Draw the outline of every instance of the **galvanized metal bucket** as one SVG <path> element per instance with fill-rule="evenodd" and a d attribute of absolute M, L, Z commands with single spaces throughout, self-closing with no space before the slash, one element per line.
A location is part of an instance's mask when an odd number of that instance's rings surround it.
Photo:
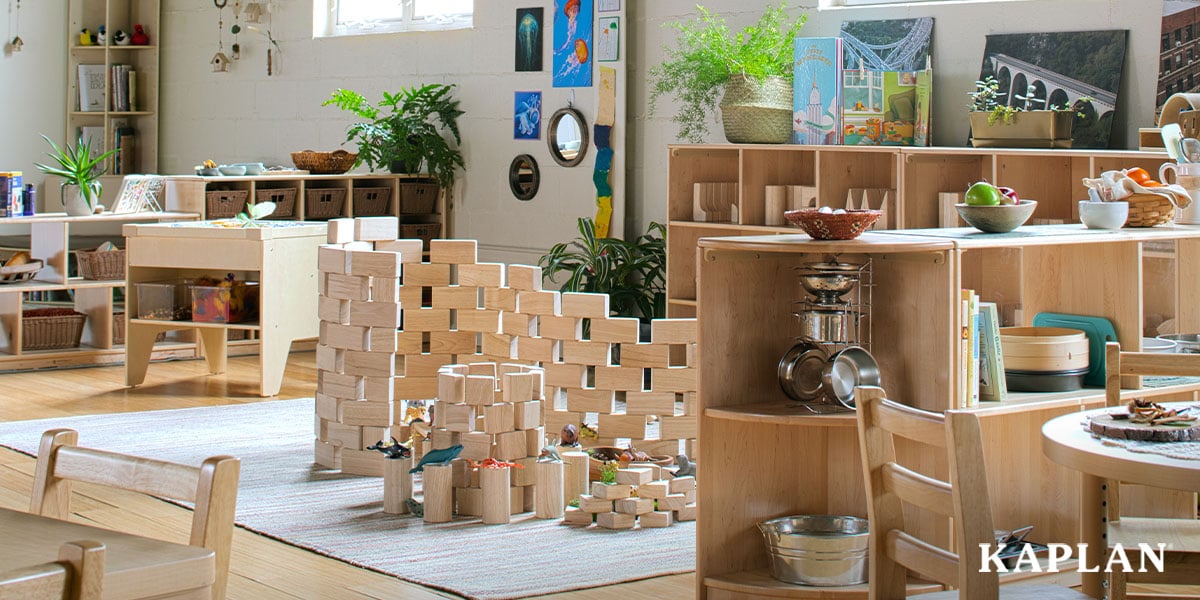
<path fill-rule="evenodd" d="M 799 515 L 773 519 L 759 524 L 771 561 L 771 571 L 774 578 L 789 583 L 817 586 L 840 586 L 860 584 L 867 582 L 868 538 L 868 523 L 865 519 L 849 516 L 817 515 Z"/>

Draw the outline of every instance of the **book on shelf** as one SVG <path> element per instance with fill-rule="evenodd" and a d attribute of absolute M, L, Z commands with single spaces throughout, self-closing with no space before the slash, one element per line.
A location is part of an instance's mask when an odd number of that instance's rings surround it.
<path fill-rule="evenodd" d="M 78 64 L 79 90 L 79 111 L 84 112 L 103 112 L 105 108 L 106 80 L 105 66 L 101 64 Z"/>
<path fill-rule="evenodd" d="M 793 142 L 800 144 L 823 145 L 841 143 L 841 89 L 842 39 L 835 37 L 795 38 L 794 49 L 794 89 Z"/>
<path fill-rule="evenodd" d="M 118 64 L 110 66 L 111 86 L 111 105 L 114 112 L 126 112 L 130 111 L 129 87 L 130 73 L 131 69 L 130 65 Z"/>
<path fill-rule="evenodd" d="M 106 147 L 105 132 L 103 126 L 83 126 L 79 128 L 78 135 L 79 139 L 89 145 L 91 158 L 94 159 L 98 157 L 106 151 Z"/>
<path fill-rule="evenodd" d="M 979 400 L 984 401 L 1004 401 L 1007 396 L 1007 390 L 999 332 L 999 317 L 997 304 L 991 302 L 979 302 L 979 374 Z"/>
<path fill-rule="evenodd" d="M 978 296 L 973 290 L 963 289 L 960 294 L 960 334 L 959 349 L 962 368 L 955 405 L 960 408 L 970 407 L 978 404 L 980 390 L 978 370 L 979 352 L 979 332 L 978 323 L 979 305 Z"/>

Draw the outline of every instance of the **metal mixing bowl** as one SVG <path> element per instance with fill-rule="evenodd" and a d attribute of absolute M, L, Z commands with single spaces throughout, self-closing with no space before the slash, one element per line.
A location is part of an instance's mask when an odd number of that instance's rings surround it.
<path fill-rule="evenodd" d="M 858 282 L 857 276 L 833 272 L 806 274 L 799 276 L 801 284 L 808 292 L 821 298 L 833 301 L 853 289 Z"/>

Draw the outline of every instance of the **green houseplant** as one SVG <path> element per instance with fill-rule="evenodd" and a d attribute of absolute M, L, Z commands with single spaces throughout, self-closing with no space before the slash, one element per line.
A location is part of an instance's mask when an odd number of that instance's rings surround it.
<path fill-rule="evenodd" d="M 1025 147 L 1070 148 L 1072 140 L 1072 131 L 1076 114 L 1074 110 L 1052 105 L 1039 110 L 1047 101 L 1036 97 L 1036 87 L 1029 85 L 1024 96 L 1013 93 L 1014 102 L 1001 104 L 1000 100 L 1003 95 L 998 81 L 991 75 L 975 82 L 976 89 L 968 94 L 972 99 L 968 106 L 972 135 L 972 145 L 978 147 Z M 1077 103 L 1087 103 L 1091 98 L 1081 98 Z"/>
<path fill-rule="evenodd" d="M 582 292 L 605 293 L 610 296 L 610 309 L 615 315 L 640 318 L 644 321 L 665 317 L 666 309 L 665 280 L 666 251 L 665 246 L 665 226 L 651 221 L 648 231 L 633 241 L 596 237 L 594 221 L 587 217 L 578 219 L 579 237 L 568 243 L 556 243 L 548 253 L 539 259 L 539 266 L 546 270 L 551 281 L 557 282 L 559 274 L 567 274 L 560 290 L 568 292 Z"/>
<path fill-rule="evenodd" d="M 696 20 L 669 24 L 678 31 L 676 42 L 665 47 L 666 60 L 650 69 L 650 109 L 653 114 L 660 96 L 674 95 L 681 105 L 672 120 L 680 126 L 679 137 L 692 142 L 701 142 L 707 131 L 707 118 L 716 109 L 718 96 L 724 95 L 720 103 L 725 134 L 729 142 L 761 142 L 784 143 L 791 138 L 793 109 L 792 96 L 794 61 L 794 42 L 806 20 L 805 14 L 791 20 L 785 12 L 786 2 L 776 7 L 768 7 L 756 24 L 732 34 L 723 18 L 698 5 Z"/>
<path fill-rule="evenodd" d="M 61 147 L 48 137 L 42 134 L 43 139 L 51 146 L 52 150 L 46 154 L 58 165 L 54 166 L 41 163 L 33 163 L 41 172 L 61 177 L 64 181 L 60 186 L 60 196 L 67 214 L 75 216 L 93 215 L 96 205 L 100 200 L 102 192 L 102 184 L 98 178 L 106 172 L 104 164 L 107 159 L 115 154 L 117 150 L 111 150 L 93 157 L 89 140 L 79 137 L 74 147 L 68 142 Z M 68 186 L 75 186 L 75 193 L 68 196 L 67 191 Z"/>
<path fill-rule="evenodd" d="M 346 142 L 356 141 L 359 151 L 357 165 L 365 162 L 371 170 L 387 169 L 393 172 L 416 173 L 424 163 L 430 175 L 443 187 L 452 187 L 456 170 L 465 166 L 459 147 L 462 141 L 457 120 L 465 112 L 459 109 L 459 101 L 453 98 L 454 85 L 426 84 L 403 89 L 398 93 L 384 92 L 382 100 L 375 106 L 361 94 L 352 90 L 338 89 L 321 106 L 334 105 L 362 119 L 348 127 Z M 454 140 L 452 145 L 446 134 Z"/>

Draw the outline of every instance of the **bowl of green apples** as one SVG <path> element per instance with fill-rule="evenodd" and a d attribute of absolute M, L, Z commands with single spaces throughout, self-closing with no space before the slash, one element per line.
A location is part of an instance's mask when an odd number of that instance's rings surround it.
<path fill-rule="evenodd" d="M 964 202 L 955 205 L 960 217 L 970 225 L 984 232 L 991 233 L 1003 233 L 1012 231 L 1024 224 L 1032 215 L 1037 205 L 1037 201 L 1021 199 L 1015 190 L 982 181 L 971 185 L 964 196 Z"/>

